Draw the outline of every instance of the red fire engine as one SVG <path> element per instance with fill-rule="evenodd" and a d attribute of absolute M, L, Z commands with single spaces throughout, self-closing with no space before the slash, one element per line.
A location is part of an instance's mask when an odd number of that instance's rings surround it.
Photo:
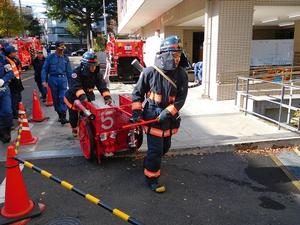
<path fill-rule="evenodd" d="M 32 63 L 32 58 L 35 57 L 37 51 L 43 49 L 42 45 L 39 39 L 35 37 L 30 37 L 26 38 L 21 38 L 9 39 L 5 39 L 1 40 L 1 42 L 6 43 L 8 43 L 14 46 L 18 51 L 18 57 L 20 60 L 22 64 L 22 68 L 26 68 L 30 66 Z"/>
<path fill-rule="evenodd" d="M 117 40 L 114 36 L 110 35 L 106 47 L 107 62 L 109 70 L 109 75 L 111 80 L 128 81 L 133 81 L 137 80 L 140 74 L 138 70 L 131 66 L 131 62 L 136 58 L 144 67 L 145 65 L 143 55 L 143 46 L 145 42 L 144 40 L 136 38 L 125 38 L 127 39 L 117 38 Z"/>

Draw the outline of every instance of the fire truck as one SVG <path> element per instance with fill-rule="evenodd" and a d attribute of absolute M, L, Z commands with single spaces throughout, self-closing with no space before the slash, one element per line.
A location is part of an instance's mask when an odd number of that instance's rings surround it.
<path fill-rule="evenodd" d="M 7 39 L 2 39 L 1 42 L 4 43 L 8 43 L 14 46 L 18 51 L 18 57 L 20 60 L 22 64 L 22 68 L 28 68 L 32 63 L 32 59 L 36 56 L 36 52 L 39 50 L 43 50 L 43 48 L 40 39 L 35 37 L 19 38 L 18 37 L 14 39 L 11 38 Z"/>
<path fill-rule="evenodd" d="M 145 65 L 143 55 L 143 48 L 145 41 L 139 38 L 133 37 L 120 38 L 122 37 L 115 38 L 112 34 L 108 37 L 108 41 L 106 45 L 106 48 L 107 68 L 110 78 L 110 80 L 115 81 L 115 80 L 122 81 L 137 81 L 139 77 L 140 73 L 137 69 L 131 66 L 131 62 L 136 58 L 144 67 Z"/>

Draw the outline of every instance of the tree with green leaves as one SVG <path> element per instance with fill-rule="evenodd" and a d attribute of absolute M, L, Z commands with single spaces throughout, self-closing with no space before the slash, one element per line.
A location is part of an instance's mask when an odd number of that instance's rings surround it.
<path fill-rule="evenodd" d="M 81 46 L 82 44 L 82 39 L 84 35 L 86 35 L 85 29 L 82 25 L 80 26 L 76 25 L 72 20 L 68 19 L 67 22 L 67 29 L 73 36 L 78 37 L 79 37 L 80 41 Z"/>
<path fill-rule="evenodd" d="M 90 37 L 91 29 L 91 24 L 95 23 L 103 18 L 103 0 L 59 0 L 61 1 L 53 0 L 46 0 L 46 5 L 47 3 L 48 9 L 47 16 L 50 18 L 59 20 L 64 21 L 68 20 L 72 22 L 74 26 L 78 26 L 81 29 L 85 29 L 87 37 L 87 46 L 89 50 L 91 43 L 91 35 Z M 108 14 L 107 19 L 115 18 L 117 14 L 117 0 L 106 0 L 106 14 Z"/>
<path fill-rule="evenodd" d="M 33 15 L 29 14 L 31 15 L 24 15 L 23 17 L 25 21 L 25 25 L 24 28 L 30 37 L 31 36 L 39 36 L 39 37 L 43 34 L 43 30 L 37 18 L 34 18 Z"/>
<path fill-rule="evenodd" d="M 16 7 L 8 0 L 1 0 L 0 3 L 0 36 L 4 36 L 8 37 L 10 36 L 22 34 L 22 33 L 24 29 L 24 23 L 23 18 L 21 18 L 19 13 Z"/>

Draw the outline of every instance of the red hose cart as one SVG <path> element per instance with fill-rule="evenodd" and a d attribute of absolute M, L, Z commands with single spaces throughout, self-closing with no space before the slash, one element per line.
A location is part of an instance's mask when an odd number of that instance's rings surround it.
<path fill-rule="evenodd" d="M 103 156 L 112 156 L 117 152 L 129 150 L 138 150 L 142 144 L 143 138 L 143 131 L 141 125 L 156 122 L 156 120 L 148 121 L 142 121 L 138 123 L 131 123 L 130 118 L 132 117 L 131 104 L 131 97 L 127 95 L 119 95 L 119 106 L 108 106 L 105 108 L 98 108 L 90 102 L 88 102 L 81 104 L 78 99 L 74 102 L 81 115 L 79 121 L 79 136 L 81 149 L 85 158 L 92 161 L 96 158 L 98 163 L 100 163 Z"/>

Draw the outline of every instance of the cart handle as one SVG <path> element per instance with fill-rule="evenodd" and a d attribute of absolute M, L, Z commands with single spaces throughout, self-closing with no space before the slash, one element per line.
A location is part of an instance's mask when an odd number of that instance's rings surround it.
<path fill-rule="evenodd" d="M 95 116 L 94 114 L 89 111 L 91 110 L 86 109 L 80 101 L 81 100 L 76 100 L 75 99 L 74 104 L 79 110 L 83 112 L 84 116 L 90 119 L 91 120 L 95 120 Z"/>
<path fill-rule="evenodd" d="M 142 120 L 143 121 L 127 125 L 122 126 L 122 129 L 129 129 L 139 126 L 148 124 L 156 122 L 160 121 L 159 120 L 159 118 L 157 118 L 155 119 L 146 121 Z"/>

